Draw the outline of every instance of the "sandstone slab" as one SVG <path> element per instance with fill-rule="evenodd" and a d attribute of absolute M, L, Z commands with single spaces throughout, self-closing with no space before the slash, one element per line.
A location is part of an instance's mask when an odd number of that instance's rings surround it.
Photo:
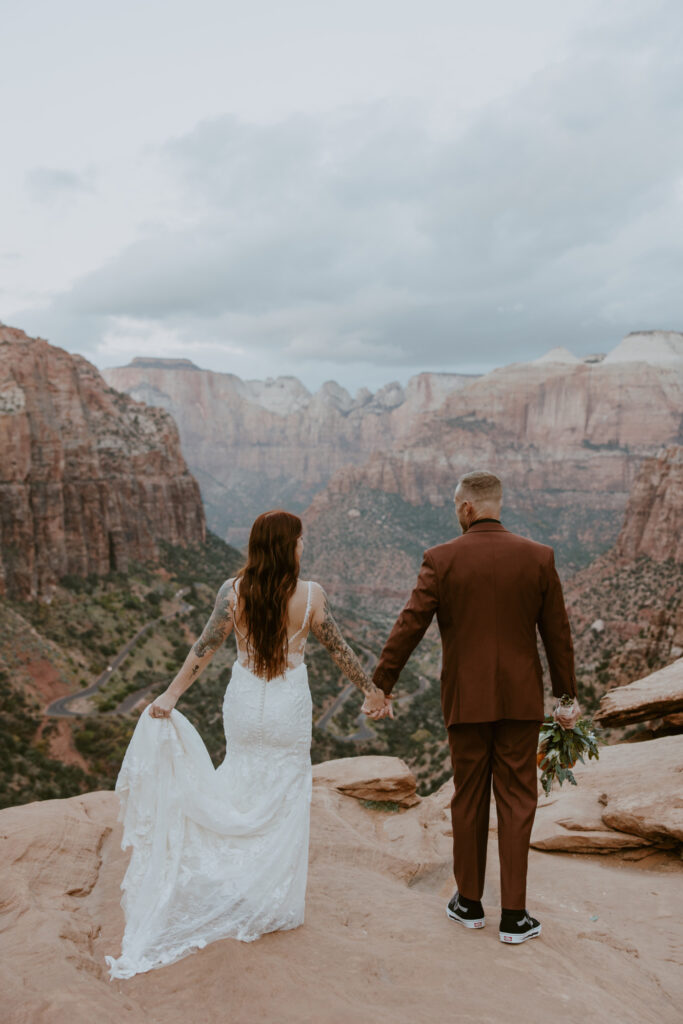
<path fill-rule="evenodd" d="M 65 800 L 50 800 L 7 809 L 2 812 L 0 831 L 0 860 L 11 870 L 4 872 L 0 881 L 0 905 L 6 909 L 21 902 L 23 896 L 38 906 L 45 895 L 81 896 L 90 892 L 96 883 L 100 862 L 101 845 L 112 828 L 90 819 L 87 812 L 88 797 Z M 69 857 L 62 856 L 64 849 L 73 851 Z M 114 807 L 117 799 L 112 795 L 109 804 Z"/>
<path fill-rule="evenodd" d="M 640 836 L 607 829 L 590 830 L 586 829 L 560 831 L 551 823 L 544 822 L 542 827 L 534 830 L 534 837 L 532 845 L 536 849 L 550 852 L 559 851 L 570 853 L 597 854 L 610 853 L 627 849 L 637 849 L 650 844 Z"/>
<path fill-rule="evenodd" d="M 574 770 L 578 785 L 554 789 L 549 800 L 541 795 L 530 844 L 537 849 L 594 852 L 605 852 L 654 844 L 666 846 L 681 842 L 683 834 L 680 792 L 683 779 L 683 736 L 671 736 L 644 742 L 602 747 L 599 761 L 576 766 Z"/>
<path fill-rule="evenodd" d="M 408 765 L 399 758 L 380 756 L 363 756 L 332 760 L 313 767 L 313 784 L 330 786 L 342 793 L 360 800 L 383 802 L 394 802 L 404 807 L 412 806 L 420 801 L 416 793 L 416 780 Z"/>
<path fill-rule="evenodd" d="M 680 776 L 663 785 L 654 785 L 649 793 L 631 794 L 619 796 L 608 804 L 603 814 L 603 821 L 611 828 L 634 833 L 656 843 L 660 843 L 669 841 L 683 843 L 683 777 Z"/>
<path fill-rule="evenodd" d="M 609 691 L 601 700 L 600 707 L 595 716 L 596 723 L 606 726 L 619 726 L 649 720 L 655 718 L 677 715 L 683 712 L 683 658 L 679 658 L 671 664 L 641 679 Z"/>
<path fill-rule="evenodd" d="M 318 781 L 312 799 L 310 860 L 305 924 L 292 931 L 270 934 L 251 944 L 227 940 L 210 945 L 174 965 L 122 982 L 108 982 L 103 955 L 118 952 L 123 928 L 119 886 L 129 857 L 121 850 L 116 797 L 108 792 L 0 812 L 3 864 L 3 895 L 17 894 L 13 907 L 0 906 L 0 981 L 3 1023 L 13 1024 L 103 1024 L 181 1024 L 230 1020 L 232 1024 L 353 1024 L 370 1019 L 376 1024 L 492 1023 L 508 1017 L 511 1004 L 528 1024 L 547 1024 L 549 1014 L 564 1023 L 617 1020 L 622 1024 L 678 1024 L 683 993 L 675 903 L 683 877 L 683 865 L 670 853 L 655 852 L 635 865 L 617 857 L 571 858 L 531 851 L 529 873 L 534 912 L 543 920 L 543 938 L 515 952 L 500 946 L 495 921 L 475 936 L 447 920 L 443 909 L 453 887 L 447 805 L 449 787 L 402 813 L 383 814 Z M 496 837 L 491 833 L 484 906 L 492 918 L 499 904 Z M 457 973 L 457 1009 L 453 1002 L 454 969 Z"/>

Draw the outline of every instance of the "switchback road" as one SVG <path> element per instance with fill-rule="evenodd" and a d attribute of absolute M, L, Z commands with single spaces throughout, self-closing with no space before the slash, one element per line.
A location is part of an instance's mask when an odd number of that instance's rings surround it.
<path fill-rule="evenodd" d="M 108 683 L 113 673 L 122 663 L 134 647 L 140 638 L 159 622 L 175 618 L 178 613 L 187 610 L 191 607 L 182 600 L 190 588 L 186 587 L 177 591 L 173 599 L 179 604 L 174 610 L 164 616 L 153 619 L 144 625 L 118 652 L 106 668 L 91 685 L 75 693 L 58 698 L 45 709 L 44 714 L 49 717 L 78 717 L 93 713 L 92 711 L 80 711 L 70 709 L 73 703 L 92 696 Z M 136 703 L 143 691 L 136 691 L 136 695 L 132 694 L 123 701 L 121 707 L 129 702 L 130 698 L 135 697 L 131 705 Z"/>

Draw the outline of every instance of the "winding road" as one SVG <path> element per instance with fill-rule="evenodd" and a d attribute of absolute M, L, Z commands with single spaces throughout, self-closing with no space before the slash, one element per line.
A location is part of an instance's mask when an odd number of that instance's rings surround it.
<path fill-rule="evenodd" d="M 315 725 L 321 729 L 326 731 L 331 720 L 342 707 L 353 692 L 358 692 L 357 688 L 353 683 L 347 682 L 333 702 L 318 720 Z M 340 683 L 345 677 L 340 675 Z"/>
<path fill-rule="evenodd" d="M 107 667 L 92 684 L 76 693 L 61 697 L 50 703 L 43 713 L 48 717 L 79 717 L 97 712 L 91 710 L 79 711 L 70 709 L 73 703 L 92 696 L 110 681 L 113 673 L 121 664 L 135 646 L 140 638 L 159 622 L 171 620 L 181 613 L 191 610 L 192 606 L 181 600 L 190 591 L 188 586 L 175 592 L 173 600 L 178 602 L 178 606 L 165 615 L 151 620 L 139 629 L 137 633 L 120 649 Z M 151 687 L 146 687 L 128 695 L 111 714 L 118 714 L 130 710 Z"/>
<path fill-rule="evenodd" d="M 329 707 L 320 717 L 315 724 L 320 729 L 327 731 L 330 721 L 341 709 L 352 694 L 359 692 L 357 687 L 353 683 L 346 681 L 346 677 L 340 672 L 339 680 L 341 685 L 343 683 L 342 689 Z M 370 666 L 375 660 L 375 656 L 373 652 L 363 647 L 359 644 L 355 644 L 364 656 L 365 660 L 364 670 L 368 671 Z M 365 721 L 366 716 L 361 714 L 362 717 Z"/>
<path fill-rule="evenodd" d="M 351 695 L 359 691 L 353 683 L 346 682 L 342 689 L 331 705 L 320 717 L 315 724 L 320 730 L 329 731 L 330 722 L 342 708 Z M 360 741 L 374 739 L 375 735 L 368 718 L 364 713 L 360 712 L 356 719 L 358 726 L 357 730 L 351 734 L 341 738 L 347 741 Z M 420 674 L 418 687 L 414 692 L 406 694 L 395 699 L 394 704 L 397 705 L 411 701 L 418 695 L 427 691 L 430 686 L 430 681 Z M 365 656 L 366 666 L 375 660 L 375 654 L 357 645 Z M 344 680 L 344 676 L 340 674 L 340 683 Z"/>
<path fill-rule="evenodd" d="M 127 714 L 144 698 L 159 684 L 150 684 L 127 695 L 111 712 L 101 712 L 88 708 L 81 710 L 72 710 L 72 705 L 97 694 L 111 679 L 113 674 L 131 652 L 139 640 L 159 622 L 172 620 L 178 615 L 192 610 L 192 606 L 182 600 L 191 588 L 186 587 L 178 590 L 173 599 L 178 605 L 170 612 L 147 622 L 137 632 L 118 652 L 107 667 L 92 684 L 76 693 L 63 696 L 50 703 L 44 710 L 45 717 L 79 718 L 94 714 Z M 352 695 L 359 692 L 353 683 L 345 682 L 337 697 L 315 723 L 318 728 L 328 732 L 332 720 Z M 373 739 L 375 734 L 366 715 L 360 712 L 357 717 L 358 729 L 342 739 L 349 741 L 360 741 Z M 395 706 L 409 701 L 429 689 L 430 681 L 420 674 L 418 690 L 395 699 Z M 372 652 L 357 645 L 365 656 L 366 666 L 372 663 L 375 657 Z M 340 684 L 346 678 L 340 674 Z"/>

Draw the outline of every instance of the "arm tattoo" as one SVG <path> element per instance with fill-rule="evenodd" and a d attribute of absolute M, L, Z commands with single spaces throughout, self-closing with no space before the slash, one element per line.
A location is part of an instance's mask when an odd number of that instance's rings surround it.
<path fill-rule="evenodd" d="M 325 598 L 325 608 L 322 622 L 313 622 L 311 627 L 312 631 L 321 644 L 327 649 L 332 659 L 352 683 L 366 695 L 376 691 L 376 687 L 363 669 L 357 657 L 343 637 L 332 615 L 327 598 Z"/>
<path fill-rule="evenodd" d="M 193 646 L 193 652 L 199 659 L 210 653 L 214 654 L 223 643 L 229 634 L 233 623 L 232 611 L 229 598 L 230 588 L 226 582 L 219 590 L 213 611 L 202 633 Z"/>

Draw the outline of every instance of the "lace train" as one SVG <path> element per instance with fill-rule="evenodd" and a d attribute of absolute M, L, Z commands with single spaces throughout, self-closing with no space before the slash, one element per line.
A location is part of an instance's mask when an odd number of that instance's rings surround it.
<path fill-rule="evenodd" d="M 123 828 L 122 848 L 133 848 L 121 889 L 126 923 L 120 958 L 105 957 L 112 978 L 125 978 L 171 963 L 219 938 L 232 937 L 249 942 L 270 931 L 294 928 L 303 922 L 307 872 L 311 778 L 311 701 L 305 664 L 267 683 L 236 662 L 223 707 L 227 746 L 225 761 L 215 770 L 200 735 L 186 718 L 174 709 L 169 719 L 155 719 L 143 712 L 128 747 L 116 785 Z"/>

